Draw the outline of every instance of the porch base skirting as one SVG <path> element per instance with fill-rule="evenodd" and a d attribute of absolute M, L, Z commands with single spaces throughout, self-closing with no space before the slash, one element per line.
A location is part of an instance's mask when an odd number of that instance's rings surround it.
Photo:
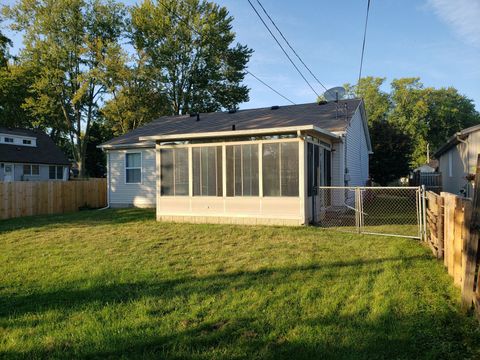
<path fill-rule="evenodd" d="M 267 225 L 290 226 L 300 226 L 304 225 L 304 221 L 301 219 L 290 219 L 268 218 L 244 217 L 220 216 L 203 216 L 185 215 L 187 216 L 179 215 L 165 215 L 161 214 L 157 216 L 157 221 L 182 223 L 211 224 L 227 224 L 250 225 Z"/>

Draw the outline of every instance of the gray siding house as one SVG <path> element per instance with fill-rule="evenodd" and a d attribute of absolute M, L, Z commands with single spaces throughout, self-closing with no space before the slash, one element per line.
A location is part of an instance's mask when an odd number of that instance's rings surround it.
<path fill-rule="evenodd" d="M 480 124 L 466 129 L 465 129 L 453 135 L 435 154 L 439 162 L 439 170 L 442 174 L 442 179 L 443 191 L 449 192 L 455 194 L 461 194 L 467 197 L 473 197 L 473 191 L 472 185 L 466 178 L 467 175 L 476 173 L 476 167 L 477 157 L 480 152 Z"/>
<path fill-rule="evenodd" d="M 162 117 L 144 126 L 100 145 L 107 155 L 108 201 L 110 207 L 156 207 L 158 220 L 198 222 L 299 225 L 318 220 L 321 215 L 322 202 L 314 188 L 321 186 L 364 186 L 368 180 L 369 157 L 371 146 L 363 100 L 350 99 L 327 103 L 316 103 L 235 111 Z"/>
<path fill-rule="evenodd" d="M 64 153 L 58 148 L 50 137 L 41 132 L 23 129 L 13 129 L 0 127 L 0 181 L 6 182 L 13 181 L 68 180 L 69 176 L 69 162 Z"/>

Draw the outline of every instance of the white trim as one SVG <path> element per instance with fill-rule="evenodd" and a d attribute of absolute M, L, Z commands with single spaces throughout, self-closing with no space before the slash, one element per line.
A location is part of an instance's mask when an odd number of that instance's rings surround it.
<path fill-rule="evenodd" d="M 282 127 L 276 128 L 255 129 L 247 130 L 221 131 L 213 132 L 188 133 L 169 135 L 163 135 L 143 136 L 138 139 L 141 141 L 159 141 L 184 140 L 208 138 L 218 138 L 233 137 L 251 135 L 275 135 L 289 133 L 295 133 L 298 131 L 306 131 L 310 130 L 330 137 L 336 139 L 340 137 L 332 132 L 323 129 L 313 125 L 305 125 L 303 126 Z"/>
<path fill-rule="evenodd" d="M 142 172 L 143 166 L 143 152 L 141 151 L 128 151 L 124 153 L 124 184 L 127 185 L 134 185 L 143 184 L 143 170 Z M 127 155 L 129 154 L 140 154 L 140 167 L 128 167 L 127 169 Z M 140 182 L 127 182 L 127 170 L 131 170 L 130 169 L 134 170 L 136 169 L 140 169 Z"/>

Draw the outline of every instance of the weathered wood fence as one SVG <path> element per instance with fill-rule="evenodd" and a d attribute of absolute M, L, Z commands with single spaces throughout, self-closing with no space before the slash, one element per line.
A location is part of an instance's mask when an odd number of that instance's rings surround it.
<path fill-rule="evenodd" d="M 107 192 L 106 179 L 89 179 L 78 181 L 48 181 L 0 182 L 0 219 L 6 219 L 33 215 L 65 213 L 78 211 L 82 207 L 100 208 L 107 206 Z"/>
<path fill-rule="evenodd" d="M 474 306 L 480 316 L 480 296 L 479 255 L 480 208 L 480 197 L 477 190 L 473 200 L 461 197 L 445 192 L 439 194 L 430 191 L 426 192 L 426 216 L 427 234 L 426 241 L 438 259 L 441 259 L 448 270 L 449 275 L 453 276 L 454 284 L 460 288 L 462 293 L 462 300 L 465 306 L 469 307 Z M 480 185 L 480 155 L 479 157 L 475 187 L 476 191 Z"/>

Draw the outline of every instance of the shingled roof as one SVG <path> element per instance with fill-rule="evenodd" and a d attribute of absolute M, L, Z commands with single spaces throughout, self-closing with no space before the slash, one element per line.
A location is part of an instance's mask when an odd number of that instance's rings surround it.
<path fill-rule="evenodd" d="M 60 150 L 49 136 L 39 131 L 35 131 L 24 129 L 13 129 L 0 127 L 0 133 L 21 136 L 31 137 L 36 138 L 36 147 L 7 144 L 0 144 L 0 162 L 27 163 L 61 165 L 68 165 L 69 161 L 63 152 Z"/>
<path fill-rule="evenodd" d="M 173 116 L 164 116 L 126 134 L 115 138 L 102 144 L 101 147 L 112 147 L 134 145 L 141 145 L 143 138 L 159 136 L 167 136 L 172 139 L 177 136 L 180 140 L 184 134 L 197 134 L 200 138 L 202 134 L 224 132 L 231 132 L 233 124 L 237 132 L 245 131 L 266 130 L 276 128 L 291 128 L 311 125 L 321 129 L 328 133 L 337 133 L 345 130 L 358 107 L 362 103 L 362 99 L 348 99 L 324 104 L 313 103 L 275 107 L 241 110 L 232 113 L 226 112 L 204 113 L 199 114 L 199 122 L 196 116 L 185 115 Z M 152 144 L 144 141 L 144 144 Z"/>

